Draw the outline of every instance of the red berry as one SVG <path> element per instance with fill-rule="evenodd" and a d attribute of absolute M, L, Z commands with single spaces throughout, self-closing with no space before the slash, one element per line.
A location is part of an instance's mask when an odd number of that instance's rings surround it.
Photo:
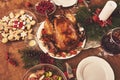
<path fill-rule="evenodd" d="M 9 58 L 9 53 L 6 53 L 6 60 L 10 59 Z"/>
<path fill-rule="evenodd" d="M 17 28 L 17 25 L 12 26 L 15 28 Z"/>
<path fill-rule="evenodd" d="M 14 21 L 14 24 L 18 24 L 18 21 Z"/>
<path fill-rule="evenodd" d="M 82 0 L 78 0 L 79 3 L 82 3 L 84 1 Z"/>
<path fill-rule="evenodd" d="M 39 12 L 41 14 L 45 14 L 47 10 L 47 14 L 48 13 L 52 12 L 54 8 L 53 4 L 49 1 L 43 1 L 37 5 L 36 8 L 37 12 Z"/>
<path fill-rule="evenodd" d="M 49 49 L 49 52 L 52 53 L 54 52 L 54 49 Z"/>
<path fill-rule="evenodd" d="M 73 50 L 71 50 L 70 53 L 71 54 L 73 55 L 77 53 L 77 51 Z"/>
<path fill-rule="evenodd" d="M 8 62 L 13 65 L 16 66 L 17 66 L 17 62 L 14 60 L 10 58 L 9 60 L 8 58 Z"/>
<path fill-rule="evenodd" d="M 83 44 L 83 42 L 79 42 L 78 45 L 78 47 L 81 47 Z"/>
<path fill-rule="evenodd" d="M 25 5 L 25 7 L 32 7 L 32 4 L 30 2 L 26 2 Z"/>
<path fill-rule="evenodd" d="M 64 52 L 62 52 L 60 53 L 62 57 L 66 57 L 66 53 Z"/>
<path fill-rule="evenodd" d="M 42 33 L 43 35 L 46 34 L 46 30 L 44 29 L 42 29 Z"/>
<path fill-rule="evenodd" d="M 19 24 L 19 28 L 22 28 L 23 26 L 23 22 L 20 22 Z"/>
<path fill-rule="evenodd" d="M 67 78 L 68 76 L 67 72 L 64 72 L 64 74 Z"/>

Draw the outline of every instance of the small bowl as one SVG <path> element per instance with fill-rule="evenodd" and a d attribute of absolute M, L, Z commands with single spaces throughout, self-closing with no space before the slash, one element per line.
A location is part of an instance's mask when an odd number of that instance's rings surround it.
<path fill-rule="evenodd" d="M 56 10 L 56 6 L 54 2 L 51 0 L 43 0 L 35 4 L 35 9 L 36 13 L 42 15 L 40 16 L 45 16 L 53 14 Z"/>
<path fill-rule="evenodd" d="M 31 68 L 24 74 L 23 79 L 24 80 L 29 80 L 28 77 L 29 79 L 30 75 L 35 73 L 40 70 L 43 70 L 44 68 L 45 71 L 49 71 L 49 70 L 53 72 L 54 75 L 57 75 L 62 77 L 62 80 L 67 80 L 67 79 L 62 71 L 57 67 L 53 65 L 49 64 L 41 64 L 37 65 Z M 45 69 L 46 69 L 47 70 L 45 70 Z M 39 79 L 38 78 L 38 80 L 39 80 Z"/>

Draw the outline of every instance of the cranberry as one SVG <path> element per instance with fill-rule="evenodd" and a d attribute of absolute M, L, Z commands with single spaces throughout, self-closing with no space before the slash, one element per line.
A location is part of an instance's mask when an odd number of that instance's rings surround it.
<path fill-rule="evenodd" d="M 54 9 L 54 5 L 49 1 L 41 1 L 41 3 L 39 3 L 36 7 L 36 11 L 41 14 L 45 14 L 47 11 L 47 13 L 51 13 Z"/>
<path fill-rule="evenodd" d="M 77 53 L 77 51 L 73 50 L 71 50 L 70 53 L 71 54 L 73 55 Z"/>
<path fill-rule="evenodd" d="M 22 28 L 23 26 L 23 22 L 20 22 L 19 24 L 19 28 Z"/>
<path fill-rule="evenodd" d="M 32 4 L 30 2 L 26 2 L 25 5 L 25 7 L 32 7 Z"/>

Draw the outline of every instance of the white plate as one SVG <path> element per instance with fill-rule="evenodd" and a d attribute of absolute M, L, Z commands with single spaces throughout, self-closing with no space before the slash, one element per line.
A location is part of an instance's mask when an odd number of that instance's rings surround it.
<path fill-rule="evenodd" d="M 54 1 L 56 5 L 64 7 L 69 7 L 77 3 L 77 0 L 52 0 Z"/>
<path fill-rule="evenodd" d="M 114 80 L 115 78 L 114 77 L 114 73 L 110 65 L 103 59 L 98 57 L 93 56 L 89 56 L 91 57 L 88 57 L 82 60 L 78 65 L 76 73 L 77 79 L 78 80 Z"/>
<path fill-rule="evenodd" d="M 42 35 L 42 32 L 41 34 L 43 27 L 44 29 L 44 23 L 46 22 L 41 22 L 40 27 L 39 27 L 37 32 L 36 35 L 37 36 L 36 40 L 39 46 L 44 53 L 47 53 L 52 57 L 56 59 L 68 59 L 73 57 L 80 53 L 81 49 L 80 51 L 79 49 L 75 55 L 65 56 L 67 57 L 57 56 L 52 55 L 55 53 L 50 53 L 48 48 L 47 45 L 45 46 L 43 41 L 40 39 Z M 86 41 L 86 39 L 84 39 L 83 44 L 82 43 L 81 48 L 84 48 Z"/>
<path fill-rule="evenodd" d="M 42 51 L 44 51 L 44 53 L 48 53 L 48 49 L 46 47 L 48 46 L 43 46 L 44 44 L 42 40 L 40 40 L 40 39 L 42 35 L 41 33 L 43 28 L 44 28 L 44 23 L 46 22 L 41 22 L 40 24 L 40 28 L 39 26 L 36 36 L 37 34 L 37 40 L 38 44 Z"/>

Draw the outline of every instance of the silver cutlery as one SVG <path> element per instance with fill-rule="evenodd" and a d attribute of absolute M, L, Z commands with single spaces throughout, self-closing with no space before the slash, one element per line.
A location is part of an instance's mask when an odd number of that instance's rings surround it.
<path fill-rule="evenodd" d="M 73 73 L 71 66 L 66 62 L 66 64 L 65 62 L 67 72 L 68 78 L 70 80 L 76 80 L 76 79 Z"/>

